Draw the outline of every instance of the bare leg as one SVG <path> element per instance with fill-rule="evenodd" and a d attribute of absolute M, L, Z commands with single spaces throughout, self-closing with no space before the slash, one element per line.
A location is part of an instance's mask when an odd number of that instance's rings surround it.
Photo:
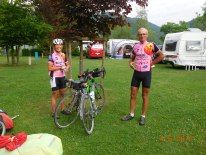
<path fill-rule="evenodd" d="M 137 87 L 131 87 L 130 102 L 130 114 L 128 115 L 126 115 L 122 117 L 122 121 L 128 121 L 134 118 L 135 109 L 136 107 L 136 103 L 137 93 L 139 88 Z"/>
<path fill-rule="evenodd" d="M 131 87 L 130 103 L 130 113 L 134 113 L 133 114 L 135 113 L 136 103 L 138 101 L 136 101 L 138 90 L 140 88 L 136 87 Z"/>
<path fill-rule="evenodd" d="M 142 98 L 143 100 L 142 113 L 140 114 L 145 115 L 146 115 L 147 109 L 148 109 L 149 99 L 149 92 L 150 88 L 147 88 L 143 87 L 142 90 Z"/>
<path fill-rule="evenodd" d="M 59 90 L 59 94 L 60 96 L 58 97 L 63 97 L 65 93 L 66 89 L 64 88 Z"/>
<path fill-rule="evenodd" d="M 64 88 L 62 89 L 60 89 L 59 92 L 59 96 L 62 97 L 64 96 L 66 89 Z M 64 107 L 64 104 L 62 104 L 61 108 L 63 111 Z"/>
<path fill-rule="evenodd" d="M 56 101 L 59 95 L 59 91 L 58 90 L 56 91 L 52 91 L 51 103 L 52 113 L 56 112 L 55 111 L 56 105 Z"/>

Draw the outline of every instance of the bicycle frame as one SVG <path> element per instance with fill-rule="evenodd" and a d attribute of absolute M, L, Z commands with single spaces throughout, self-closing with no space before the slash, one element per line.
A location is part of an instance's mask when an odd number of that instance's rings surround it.
<path fill-rule="evenodd" d="M 99 112 L 97 108 L 97 106 L 95 100 L 96 94 L 100 94 L 99 93 L 96 87 L 99 85 L 95 82 L 95 78 L 98 77 L 104 77 L 106 72 L 105 71 L 104 67 L 102 70 L 96 69 L 92 71 L 88 71 L 88 70 L 84 72 L 82 76 L 80 76 L 80 78 L 82 77 L 88 79 L 86 80 L 87 82 L 87 88 L 86 90 L 88 95 L 89 93 L 91 100 L 93 108 L 95 112 L 95 114 L 96 116 Z"/>

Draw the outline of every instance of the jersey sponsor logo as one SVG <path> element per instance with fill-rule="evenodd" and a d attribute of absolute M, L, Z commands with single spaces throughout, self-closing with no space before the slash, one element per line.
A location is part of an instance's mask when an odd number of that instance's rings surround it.
<path fill-rule="evenodd" d="M 141 58 L 145 56 L 145 54 L 136 54 L 136 56 L 141 57 Z"/>
<path fill-rule="evenodd" d="M 144 65 L 142 68 L 146 69 L 148 66 L 149 65 Z"/>
<path fill-rule="evenodd" d="M 154 46 L 152 43 L 147 43 L 145 47 L 144 48 L 144 52 L 149 55 L 152 55 L 153 54 L 153 50 Z"/>

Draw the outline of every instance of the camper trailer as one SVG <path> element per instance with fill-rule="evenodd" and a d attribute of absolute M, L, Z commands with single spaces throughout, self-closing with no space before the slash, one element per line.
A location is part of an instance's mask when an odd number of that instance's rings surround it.
<path fill-rule="evenodd" d="M 137 43 L 139 42 L 135 40 L 123 39 L 109 39 L 109 41 L 107 43 L 107 55 L 113 58 L 123 58 L 130 57 L 131 52 L 133 47 L 135 43 Z"/>
<path fill-rule="evenodd" d="M 168 62 L 174 67 L 175 65 L 186 66 L 206 66 L 206 32 L 202 31 L 183 31 L 185 32 L 173 33 L 167 34 L 165 38 L 162 50 L 165 56 L 164 61 L 164 62 Z"/>

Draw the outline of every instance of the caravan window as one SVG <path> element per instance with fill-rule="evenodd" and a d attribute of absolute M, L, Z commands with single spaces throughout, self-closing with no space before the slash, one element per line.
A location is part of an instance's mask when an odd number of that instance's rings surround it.
<path fill-rule="evenodd" d="M 201 49 L 201 41 L 187 41 L 186 44 L 186 51 L 200 51 Z"/>
<path fill-rule="evenodd" d="M 173 40 L 168 40 L 166 41 L 165 50 L 168 51 L 176 51 L 176 49 L 177 41 Z"/>

